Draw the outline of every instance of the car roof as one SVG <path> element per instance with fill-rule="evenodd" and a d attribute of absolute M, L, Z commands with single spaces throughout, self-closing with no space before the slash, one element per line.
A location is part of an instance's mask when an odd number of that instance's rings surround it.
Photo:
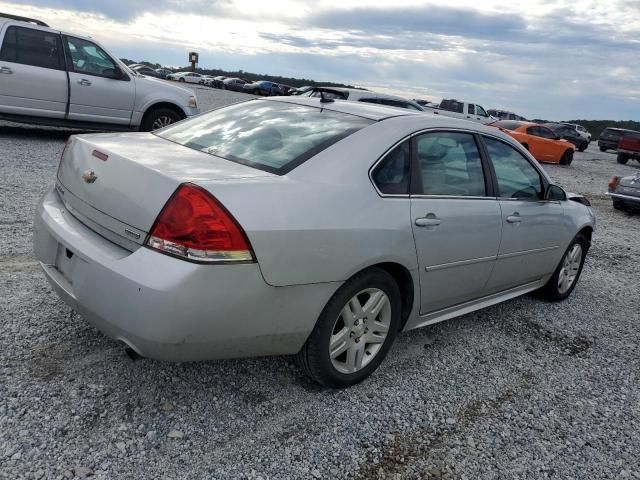
<path fill-rule="evenodd" d="M 260 99 L 262 101 L 275 101 L 315 107 L 324 109 L 358 116 L 372 120 L 378 121 L 393 117 L 409 115 L 421 115 L 423 112 L 398 109 L 380 105 L 337 99 L 323 103 L 320 97 L 304 97 L 294 96 L 292 97 L 271 97 Z"/>

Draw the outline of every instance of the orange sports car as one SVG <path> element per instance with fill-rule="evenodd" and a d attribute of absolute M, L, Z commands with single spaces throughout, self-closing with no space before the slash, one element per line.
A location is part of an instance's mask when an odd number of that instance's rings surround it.
<path fill-rule="evenodd" d="M 492 126 L 498 128 L 511 136 L 524 146 L 532 154 L 534 158 L 540 162 L 559 163 L 563 165 L 568 165 L 572 162 L 575 149 L 575 146 L 566 140 L 560 138 L 550 129 L 544 126 L 530 122 L 503 120 L 489 124 Z"/>

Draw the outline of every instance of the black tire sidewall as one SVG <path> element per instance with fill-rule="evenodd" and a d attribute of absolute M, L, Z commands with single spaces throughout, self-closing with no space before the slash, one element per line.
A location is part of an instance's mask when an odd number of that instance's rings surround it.
<path fill-rule="evenodd" d="M 344 388 L 360 382 L 370 375 L 380 364 L 386 356 L 392 345 L 399 328 L 402 304 L 399 288 L 393 278 L 383 270 L 375 268 L 364 272 L 354 277 L 342 286 L 332 297 L 323 310 L 313 332 L 309 338 L 305 347 L 312 363 L 309 367 L 314 370 L 313 375 L 314 379 L 325 386 L 337 388 Z M 378 288 L 386 293 L 391 305 L 391 323 L 387 337 L 381 349 L 366 367 L 353 374 L 344 374 L 334 368 L 329 353 L 329 345 L 334 326 L 340 312 L 351 298 L 359 292 L 368 288 Z"/>

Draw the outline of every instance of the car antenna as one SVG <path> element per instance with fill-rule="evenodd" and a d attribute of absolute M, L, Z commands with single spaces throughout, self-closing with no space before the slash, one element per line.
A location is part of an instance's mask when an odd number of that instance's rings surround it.
<path fill-rule="evenodd" d="M 320 92 L 320 102 L 323 103 L 329 103 L 334 102 L 334 100 L 330 98 L 326 98 L 324 95 L 324 93 L 321 89 Z"/>

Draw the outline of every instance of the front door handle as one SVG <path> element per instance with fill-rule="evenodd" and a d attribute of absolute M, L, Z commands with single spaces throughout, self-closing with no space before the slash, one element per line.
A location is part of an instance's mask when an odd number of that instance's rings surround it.
<path fill-rule="evenodd" d="M 79 79 L 77 83 L 82 86 L 91 86 L 92 83 L 88 80 L 84 79 L 80 80 Z"/>
<path fill-rule="evenodd" d="M 415 225 L 419 227 L 434 227 L 440 225 L 441 221 L 435 214 L 430 213 L 423 217 L 415 219 Z"/>
<path fill-rule="evenodd" d="M 514 212 L 513 214 L 506 217 L 506 221 L 509 223 L 518 223 L 522 222 L 522 219 L 518 212 Z"/>
<path fill-rule="evenodd" d="M 0 68 L 0 73 L 5 74 L 11 74 L 14 72 L 11 69 L 11 68 L 3 66 L 3 67 Z"/>

